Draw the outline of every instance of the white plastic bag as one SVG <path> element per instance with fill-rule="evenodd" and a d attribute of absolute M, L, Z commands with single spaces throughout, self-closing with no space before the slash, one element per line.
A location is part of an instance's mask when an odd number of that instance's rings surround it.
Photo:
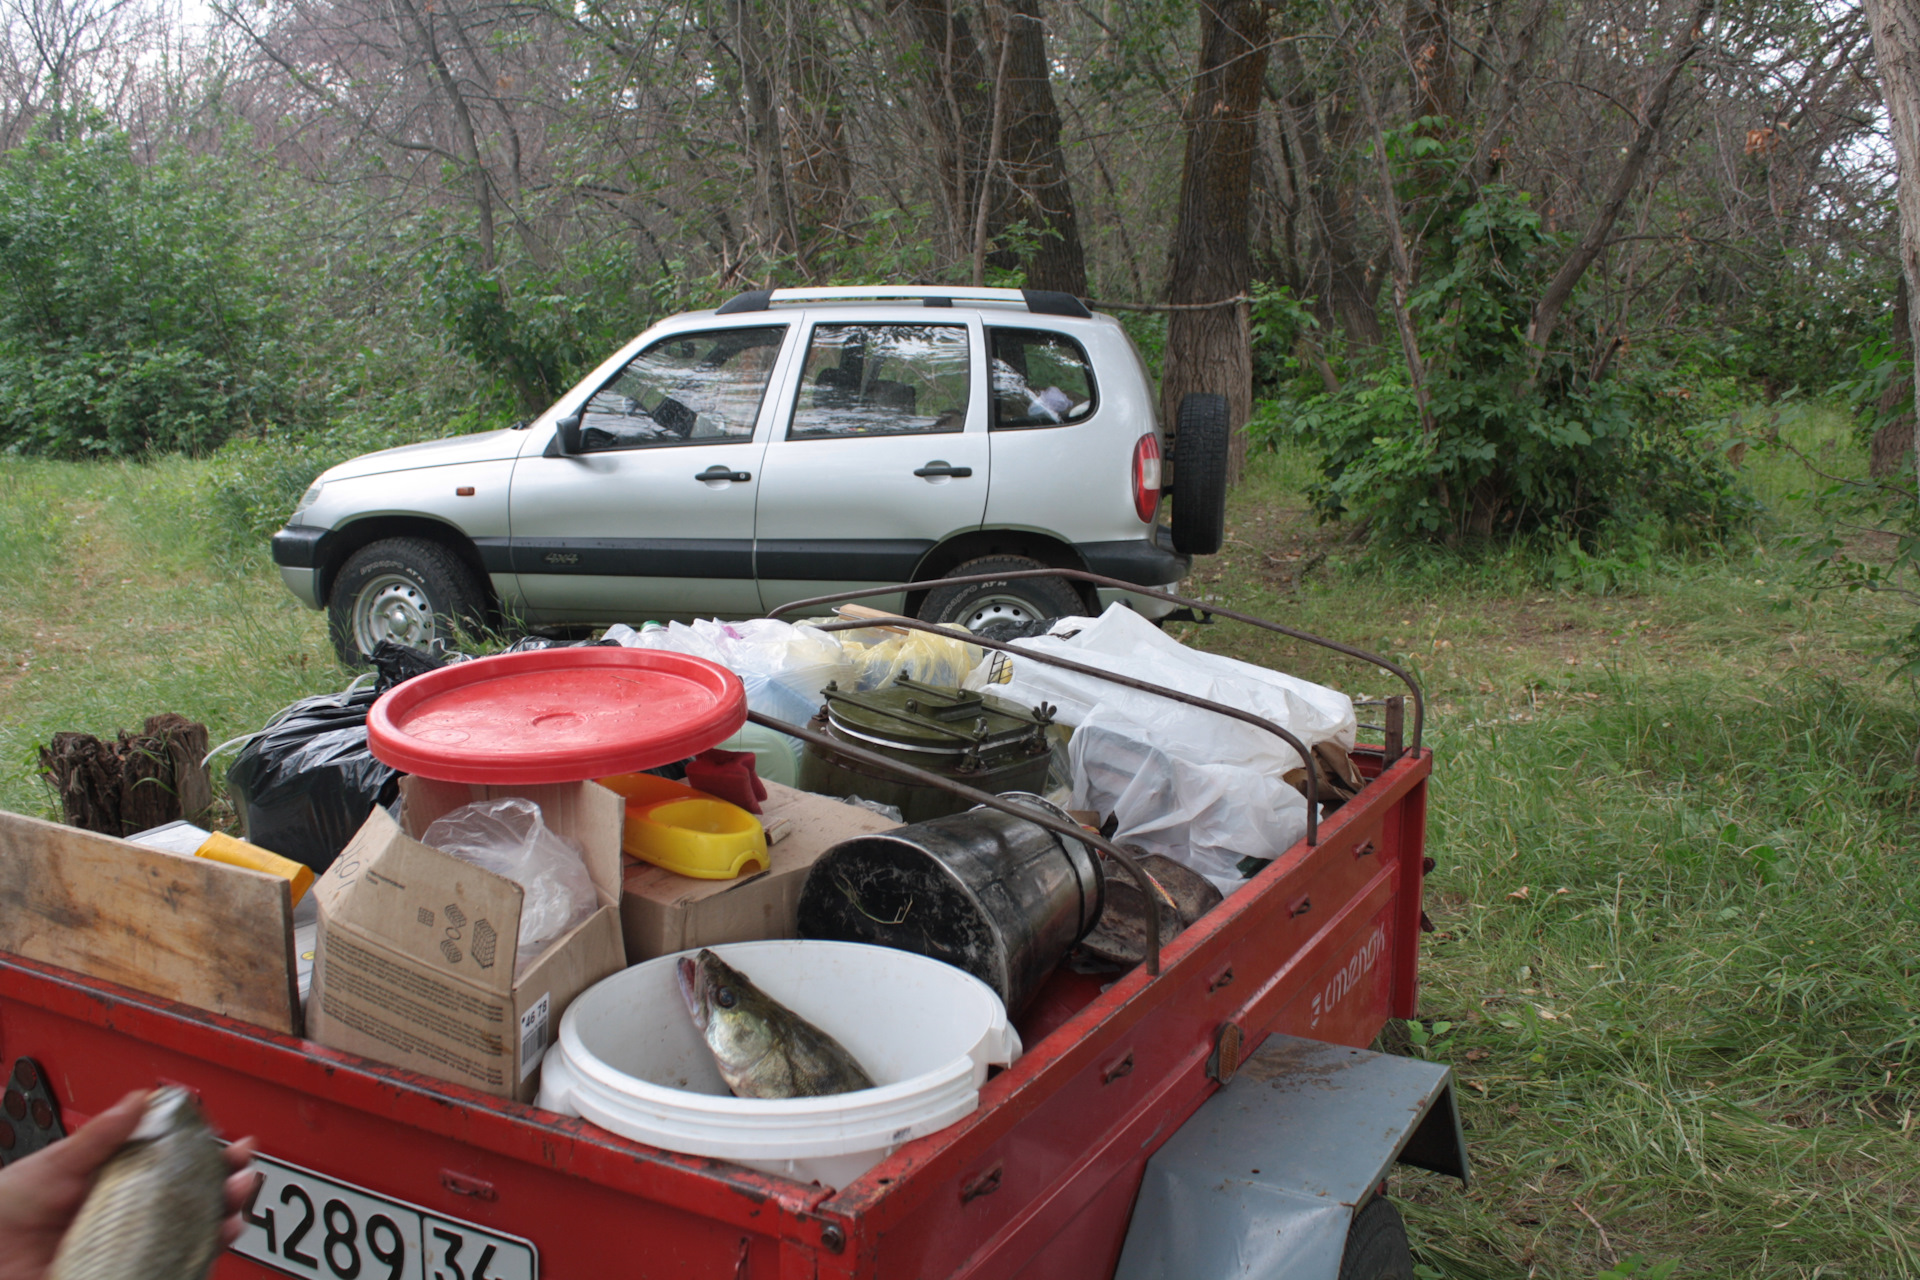
<path fill-rule="evenodd" d="M 988 684 L 991 663 L 975 670 L 967 685 L 1025 705 L 1045 701 L 1058 707 L 1057 721 L 1076 727 L 1069 746 L 1074 807 L 1116 815 L 1117 838 L 1182 862 L 1229 894 L 1245 882 L 1236 865 L 1245 856 L 1270 860 L 1304 835 L 1307 802 L 1283 777 L 1301 764 L 1298 752 L 1277 735 L 1241 720 L 1023 658 L 1014 654 L 1004 683 Z M 1126 606 L 1116 603 L 1098 619 L 1062 618 L 1047 636 L 1014 642 L 1017 649 L 1031 649 L 1190 694 L 1270 720 L 1311 746 L 1327 740 L 1352 748 L 1356 726 L 1351 700 L 1337 691 L 1247 663 L 1187 648 Z"/>
<path fill-rule="evenodd" d="M 600 903 L 579 848 L 545 826 L 539 807 L 533 800 L 517 797 L 470 803 L 453 810 L 429 825 L 420 842 L 519 884 L 524 891 L 516 954 L 516 982 L 551 943 L 593 914 Z"/>
<path fill-rule="evenodd" d="M 1125 605 L 1116 603 L 1097 619 L 1069 618 L 1057 621 L 1048 636 L 1014 641 L 1015 649 L 1029 649 L 1171 688 L 1257 715 L 1291 731 L 1309 746 L 1330 739 L 1351 750 L 1357 726 L 1350 698 L 1332 689 L 1233 659 L 1188 648 Z M 1010 661 L 1010 680 L 987 685 L 991 664 L 982 663 L 965 684 L 1025 706 L 1044 701 L 1057 707 L 1056 721 L 1078 727 L 1098 705 L 1150 729 L 1151 741 L 1183 759 L 1243 765 L 1276 777 L 1302 764 L 1296 751 L 1269 731 L 1210 711 L 1018 657 Z"/>
<path fill-rule="evenodd" d="M 1073 734 L 1068 747 L 1074 785 L 1070 807 L 1116 816 L 1116 840 L 1167 856 L 1201 874 L 1227 895 L 1246 882 L 1237 865 L 1242 857 L 1274 858 L 1305 834 L 1307 808 L 1303 795 L 1276 775 L 1216 759 L 1193 759 L 1159 745 L 1153 731 L 1104 706 L 1095 708 Z"/>

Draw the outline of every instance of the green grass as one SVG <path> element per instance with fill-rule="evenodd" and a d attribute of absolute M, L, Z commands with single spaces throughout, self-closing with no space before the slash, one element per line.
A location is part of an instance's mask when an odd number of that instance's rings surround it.
<path fill-rule="evenodd" d="M 1438 931 L 1425 941 L 1418 1052 L 1453 1064 L 1476 1169 L 1473 1189 L 1418 1173 L 1395 1180 L 1427 1276 L 1590 1278 L 1637 1257 L 1678 1277 L 1904 1277 L 1920 1275 L 1920 789 L 1913 758 L 1920 731 L 1912 685 L 1888 683 L 1880 657 L 1901 607 L 1866 597 L 1807 597 L 1776 540 L 1804 521 L 1805 470 L 1779 451 L 1753 451 L 1741 470 L 1765 508 L 1753 535 L 1686 557 L 1669 556 L 1603 594 L 1552 589 L 1538 556 L 1416 556 L 1371 562 L 1304 517 L 1298 458 L 1258 459 L 1230 514 L 1232 543 L 1202 570 L 1199 588 L 1247 610 L 1377 649 L 1416 668 L 1431 698 L 1428 743 L 1435 749 L 1428 905 Z M 1221 627 L 1188 627 L 1188 641 L 1274 663 L 1369 697 L 1396 691 L 1381 672 L 1310 648 Z M 1834 416 L 1808 412 L 1782 422 L 1793 442 L 1841 474 L 1864 468 L 1856 445 Z M 1325 554 L 1319 567 L 1296 582 L 1293 567 Z"/>
<path fill-rule="evenodd" d="M 300 696 L 342 686 L 347 679 L 327 644 L 321 615 L 300 607 L 281 585 L 262 544 L 225 554 L 226 533 L 205 514 L 209 464 L 176 459 L 152 464 L 64 463 L 0 459 L 0 808 L 57 818 L 56 802 L 38 776 L 37 751 L 56 731 L 77 729 L 109 738 L 120 729 L 137 730 L 147 716 L 170 710 L 208 724 L 214 743 L 258 728 L 275 710 Z"/>
<path fill-rule="evenodd" d="M 1263 455 L 1233 502 L 1226 552 L 1202 563 L 1191 589 L 1310 630 L 1370 646 L 1414 667 L 1430 695 L 1427 743 L 1435 749 L 1428 905 L 1438 931 L 1425 939 L 1420 1025 L 1396 1042 L 1454 1065 L 1476 1173 L 1471 1190 L 1418 1173 L 1394 1179 L 1427 1276 L 1589 1280 L 1638 1257 L 1677 1276 L 1805 1280 L 1920 1276 L 1920 858 L 1916 694 L 1877 662 L 1902 607 L 1881 597 L 1807 597 L 1777 539 L 1802 524 L 1806 471 L 1781 451 L 1753 449 L 1741 470 L 1765 509 L 1749 535 L 1568 581 L 1538 554 L 1364 556 L 1304 513 L 1311 459 Z M 32 753 L 59 728 L 107 733 L 168 709 L 207 721 L 216 740 L 252 729 L 290 699 L 343 684 L 318 616 L 293 604 L 257 544 L 233 534 L 209 464 L 91 465 L 0 462 L 0 806 L 48 814 Z M 1268 662 L 1366 697 L 1395 691 L 1378 668 L 1223 626 L 1180 628 L 1190 642 Z M 1862 466 L 1858 447 L 1838 417 L 1805 410 L 1780 419 L 1796 445 L 1841 474 Z"/>

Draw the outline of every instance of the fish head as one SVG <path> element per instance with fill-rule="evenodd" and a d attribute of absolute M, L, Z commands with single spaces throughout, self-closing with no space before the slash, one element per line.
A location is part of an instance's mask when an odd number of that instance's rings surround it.
<path fill-rule="evenodd" d="M 709 950 L 703 949 L 694 957 L 680 959 L 677 968 L 679 985 L 693 1021 L 714 1053 L 729 1084 L 775 1050 L 784 1023 L 793 1017 L 747 978 Z"/>

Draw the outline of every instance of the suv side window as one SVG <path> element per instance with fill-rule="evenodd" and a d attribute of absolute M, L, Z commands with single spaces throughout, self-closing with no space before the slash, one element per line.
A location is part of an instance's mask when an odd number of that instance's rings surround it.
<path fill-rule="evenodd" d="M 587 401 L 582 410 L 582 449 L 589 453 L 695 443 L 750 442 L 763 397 L 786 334 L 786 326 L 747 327 L 671 336 L 648 346 Z"/>
<path fill-rule="evenodd" d="M 992 429 L 1054 426 L 1079 422 L 1091 415 L 1097 403 L 1092 367 L 1082 346 L 1066 335 L 1044 331 L 992 327 L 987 332 L 992 355 Z"/>
<path fill-rule="evenodd" d="M 813 330 L 789 431 L 789 439 L 955 432 L 963 430 L 969 401 L 970 361 L 968 330 L 963 324 L 819 324 Z"/>

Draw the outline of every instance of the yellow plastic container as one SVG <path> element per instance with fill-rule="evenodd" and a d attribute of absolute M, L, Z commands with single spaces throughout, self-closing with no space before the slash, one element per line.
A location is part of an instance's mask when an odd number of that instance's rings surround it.
<path fill-rule="evenodd" d="M 702 794 L 686 784 L 648 773 L 638 772 L 597 779 L 598 785 L 613 791 L 626 801 L 630 813 L 641 807 L 669 800 L 692 798 Z"/>
<path fill-rule="evenodd" d="M 759 820 L 746 810 L 682 784 L 648 774 L 632 774 L 598 780 L 602 785 L 627 799 L 627 811 L 623 831 L 624 852 L 684 876 L 706 879 L 732 879 L 751 869 L 766 871 L 770 866 L 764 829 Z"/>
<path fill-rule="evenodd" d="M 314 882 L 314 872 L 307 866 L 247 842 L 217 832 L 211 834 L 195 852 L 194 856 L 280 876 L 291 883 L 291 903 L 298 904 Z"/>

